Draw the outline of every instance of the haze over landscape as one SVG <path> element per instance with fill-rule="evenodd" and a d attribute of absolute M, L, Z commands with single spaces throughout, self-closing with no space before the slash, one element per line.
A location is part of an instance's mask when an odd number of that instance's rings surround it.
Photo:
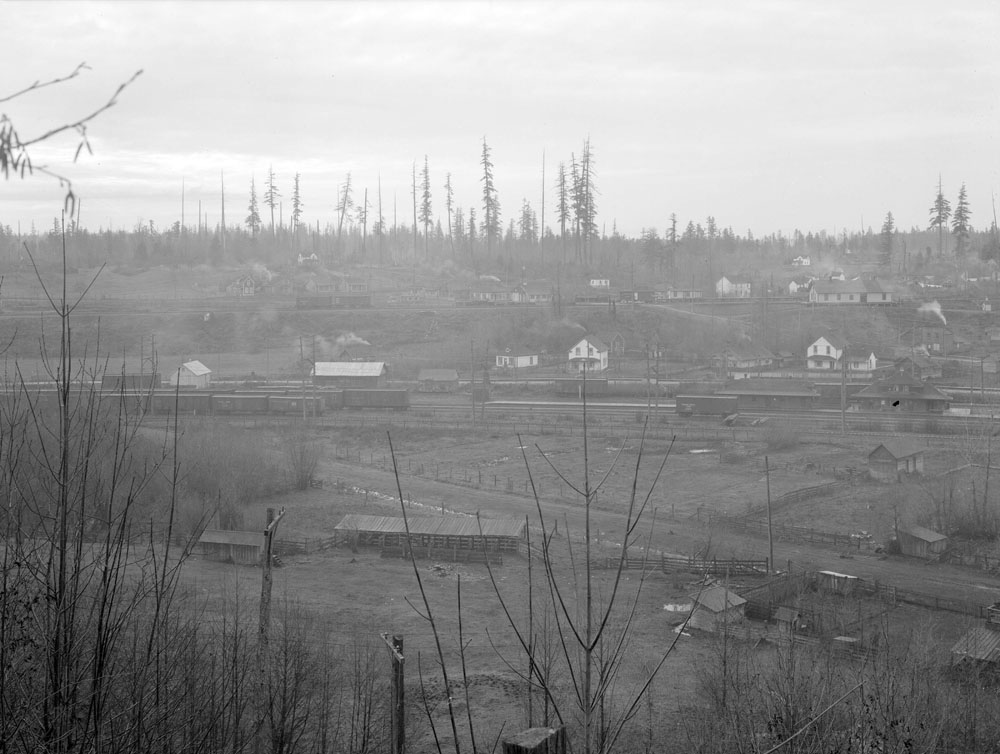
<path fill-rule="evenodd" d="M 304 223 L 334 223 L 337 189 L 350 171 L 354 186 L 375 190 L 380 175 L 388 218 L 394 198 L 406 218 L 412 165 L 427 156 L 437 192 L 450 171 L 459 206 L 479 203 L 479 148 L 484 135 L 492 146 L 500 204 L 509 218 L 525 198 L 539 208 L 543 151 L 550 193 L 556 168 L 590 138 L 600 181 L 599 223 L 634 237 L 645 227 L 663 228 L 672 212 L 684 222 L 710 215 L 739 234 L 873 227 L 891 210 L 899 228 L 922 227 L 939 173 L 950 195 L 964 182 L 982 224 L 1000 180 L 1000 64 L 993 45 L 1000 34 L 1000 14 L 989 0 L 940 4 L 923 1 L 866 3 L 725 2 L 209 3 L 2 3 L 13 33 L 0 50 L 5 92 L 68 73 L 83 60 L 92 68 L 72 83 L 10 102 L 7 111 L 24 136 L 91 111 L 139 68 L 144 73 L 91 132 L 93 152 L 65 171 L 85 198 L 80 221 L 85 228 L 128 227 L 151 219 L 161 228 L 179 220 L 182 180 L 191 219 L 200 200 L 211 225 L 219 221 L 219 176 L 226 172 L 228 222 L 242 220 L 252 176 L 260 187 L 271 165 L 288 201 L 293 174 L 301 172 Z M 62 203 L 58 185 L 40 179 L 0 184 L 0 223 L 48 228 Z M 69 136 L 36 149 L 35 162 L 63 168 L 77 145 Z"/>

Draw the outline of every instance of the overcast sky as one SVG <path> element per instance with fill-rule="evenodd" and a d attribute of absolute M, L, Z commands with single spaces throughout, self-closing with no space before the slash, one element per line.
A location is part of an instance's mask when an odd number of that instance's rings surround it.
<path fill-rule="evenodd" d="M 483 136 L 491 147 L 504 226 L 527 198 L 539 213 L 545 152 L 546 224 L 555 227 L 555 172 L 589 137 L 596 162 L 599 222 L 633 236 L 648 226 L 663 230 L 674 212 L 682 225 L 711 216 L 738 233 L 878 227 L 891 210 L 899 227 L 926 226 L 939 175 L 953 205 L 961 182 L 967 186 L 975 227 L 989 225 L 993 192 L 1000 192 L 1000 2 L 960 0 L 729 2 L 316 2 L 0 2 L 5 41 L 0 46 L 0 97 L 34 81 L 64 75 L 84 60 L 92 69 L 71 82 L 0 104 L 24 138 L 93 110 L 139 68 L 144 72 L 89 129 L 94 152 L 71 164 L 76 141 L 66 136 L 32 152 L 35 160 L 71 177 L 82 202 L 81 221 L 87 228 L 132 226 L 152 218 L 161 229 L 180 219 L 182 179 L 186 186 L 186 223 L 196 224 L 199 199 L 211 225 L 219 222 L 219 175 L 225 171 L 227 224 L 246 217 L 251 177 L 260 188 L 273 165 L 288 220 L 293 175 L 300 172 L 305 222 L 333 223 L 338 186 L 350 171 L 358 202 L 366 186 L 375 212 L 381 174 L 383 213 L 391 223 L 394 199 L 400 222 L 411 217 L 410 167 L 429 159 L 435 216 L 444 216 L 444 175 L 451 172 L 457 206 L 481 208 L 479 160 Z M 49 227 L 63 204 L 58 183 L 38 175 L 0 183 L 0 224 Z"/>

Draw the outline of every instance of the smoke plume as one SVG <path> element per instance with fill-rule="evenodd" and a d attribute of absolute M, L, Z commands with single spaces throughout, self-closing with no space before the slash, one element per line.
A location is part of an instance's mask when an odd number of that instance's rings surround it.
<path fill-rule="evenodd" d="M 943 324 L 947 324 L 946 319 L 942 312 L 941 307 L 938 301 L 934 300 L 935 301 L 921 304 L 918 309 L 918 313 L 922 313 L 927 312 L 935 314 L 941 320 Z"/>

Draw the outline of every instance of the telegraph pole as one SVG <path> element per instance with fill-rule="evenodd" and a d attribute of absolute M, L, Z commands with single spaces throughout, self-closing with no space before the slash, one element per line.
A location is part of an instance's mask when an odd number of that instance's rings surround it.
<path fill-rule="evenodd" d="M 265 725 L 267 717 L 268 679 L 268 657 L 270 610 L 272 579 L 272 551 L 273 539 L 285 511 L 283 507 L 275 518 L 274 508 L 267 508 L 267 523 L 263 533 L 262 564 L 262 578 L 257 651 L 258 681 L 257 714 L 255 751 L 264 752 L 269 750 Z"/>
<path fill-rule="evenodd" d="M 475 373 L 474 350 L 474 339 L 470 343 L 470 388 L 472 404 L 472 428 L 475 429 Z"/>
<path fill-rule="evenodd" d="M 846 386 L 848 359 L 848 345 L 845 343 L 842 354 L 842 368 L 841 391 L 841 426 L 842 434 L 846 436 L 846 408 L 847 404 L 846 395 Z"/>
<path fill-rule="evenodd" d="M 765 455 L 765 473 L 766 483 L 767 505 L 768 533 L 769 558 L 768 561 L 768 575 L 772 574 L 774 570 L 774 553 L 773 546 L 772 523 L 771 500 L 769 478 L 769 464 L 768 457 Z"/>
<path fill-rule="evenodd" d="M 392 707 L 391 716 L 392 730 L 391 739 L 391 754 L 404 754 L 405 746 L 405 713 L 403 637 L 395 634 L 390 641 L 388 633 L 382 633 L 381 637 L 390 650 L 392 667 Z"/>

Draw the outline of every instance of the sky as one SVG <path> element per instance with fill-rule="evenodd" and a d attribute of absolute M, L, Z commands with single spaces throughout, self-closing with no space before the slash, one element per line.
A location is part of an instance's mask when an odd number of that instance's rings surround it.
<path fill-rule="evenodd" d="M 0 24 L 8 28 L 0 53 L 0 99 L 36 82 L 64 76 L 84 61 L 89 68 L 69 81 L 0 102 L 0 108 L 24 140 L 94 111 L 137 71 L 143 71 L 87 129 L 92 152 L 73 160 L 79 137 L 66 132 L 32 148 L 32 161 L 71 179 L 81 202 L 80 221 L 88 229 L 133 227 L 151 220 L 162 229 L 181 219 L 183 185 L 185 225 L 197 225 L 198 205 L 210 226 L 220 220 L 220 179 L 224 174 L 227 225 L 239 224 L 246 216 L 252 178 L 261 197 L 269 169 L 274 171 L 285 221 L 289 219 L 293 176 L 299 172 L 304 223 L 335 224 L 338 189 L 350 174 L 357 203 L 366 191 L 375 218 L 381 179 L 382 213 L 388 222 L 412 219 L 411 174 L 428 160 L 434 216 L 445 217 L 444 182 L 450 172 L 457 206 L 482 213 L 480 156 L 484 137 L 490 148 L 504 226 L 527 200 L 540 216 L 544 185 L 546 225 L 558 229 L 554 210 L 556 171 L 590 140 L 595 167 L 599 226 L 635 237 L 648 227 L 663 233 L 671 217 L 703 224 L 708 216 L 739 234 L 879 228 L 890 211 L 898 228 L 926 227 L 939 180 L 953 206 L 964 182 L 975 228 L 988 227 L 1000 181 L 1000 6 L 995 0 L 778 1 L 432 2 L 265 2 L 209 1 L 0 2 Z M 64 192 L 57 180 L 39 174 L 0 182 L 0 224 L 47 230 L 61 209 Z"/>

